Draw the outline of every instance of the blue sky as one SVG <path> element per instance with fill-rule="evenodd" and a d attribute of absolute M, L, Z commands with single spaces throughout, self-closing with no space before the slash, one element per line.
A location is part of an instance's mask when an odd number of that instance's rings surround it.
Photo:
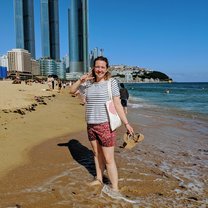
<path fill-rule="evenodd" d="M 111 64 L 123 64 L 143 67 L 163 72 L 170 76 L 175 81 L 204 81 L 208 82 L 208 0 L 113 0 L 89 0 L 89 51 L 96 47 L 100 48 L 104 48 L 104 55 L 108 57 Z M 1 35 L 0 42 L 0 54 L 6 54 L 7 51 L 15 47 L 13 0 L 0 0 L 1 4 L 0 11 L 1 15 L 0 20 Z M 70 4 L 70 0 L 59 0 L 60 36 L 60 41 L 61 57 L 68 53 L 68 48 L 67 9 Z M 41 57 L 40 16 L 40 5 L 39 0 L 34 0 L 35 8 L 36 58 Z"/>

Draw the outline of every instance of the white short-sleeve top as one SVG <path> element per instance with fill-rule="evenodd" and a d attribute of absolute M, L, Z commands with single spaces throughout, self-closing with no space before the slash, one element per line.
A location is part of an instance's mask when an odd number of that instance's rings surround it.
<path fill-rule="evenodd" d="M 108 117 L 105 103 L 111 98 L 109 98 L 108 89 L 108 81 L 104 81 L 102 82 L 97 83 L 95 82 L 86 84 L 86 88 L 84 94 L 86 98 L 86 102 L 85 106 L 86 110 L 86 122 L 89 124 L 96 124 L 103 123 L 109 121 Z M 119 86 L 117 80 L 112 78 L 111 80 L 110 78 L 111 84 L 112 96 L 119 96 L 120 98 Z"/>

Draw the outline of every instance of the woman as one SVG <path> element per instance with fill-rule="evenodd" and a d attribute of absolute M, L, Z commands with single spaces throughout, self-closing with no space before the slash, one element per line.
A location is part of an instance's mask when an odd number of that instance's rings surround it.
<path fill-rule="evenodd" d="M 90 80 L 90 84 L 86 84 L 86 90 L 85 94 L 86 100 L 86 117 L 88 136 L 90 142 L 93 150 L 96 170 L 96 179 L 90 185 L 97 185 L 103 183 L 103 173 L 106 167 L 109 179 L 112 185 L 112 190 L 118 192 L 118 174 L 114 156 L 114 149 L 116 141 L 116 131 L 111 131 L 105 104 L 108 99 L 109 101 L 108 89 L 107 84 L 110 77 L 110 74 L 108 70 L 109 64 L 107 58 L 100 56 L 95 59 L 93 67 L 92 72 L 85 74 L 76 82 L 72 85 L 70 89 L 70 93 L 74 93 L 80 86 L 82 84 Z M 113 101 L 118 114 L 125 126 L 127 130 L 130 134 L 133 134 L 133 129 L 129 124 L 122 106 L 120 100 L 120 96 L 118 84 L 116 80 L 112 78 L 111 82 Z"/>

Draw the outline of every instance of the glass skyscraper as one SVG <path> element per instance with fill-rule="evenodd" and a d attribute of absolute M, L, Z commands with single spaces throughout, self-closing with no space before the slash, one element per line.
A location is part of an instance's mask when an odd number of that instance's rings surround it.
<path fill-rule="evenodd" d="M 88 71 L 89 64 L 88 57 L 88 1 L 86 0 L 72 0 L 70 1 L 71 3 L 70 8 L 68 12 L 69 20 L 69 47 L 70 69 L 70 73 L 83 73 L 87 71 Z"/>
<path fill-rule="evenodd" d="M 35 57 L 35 42 L 34 23 L 34 4 L 33 0 L 14 0 L 14 13 L 16 40 L 16 48 L 19 48 L 28 50 L 31 54 L 34 59 Z"/>
<path fill-rule="evenodd" d="M 58 0 L 41 0 L 41 32 L 42 52 L 42 57 L 45 58 L 50 58 L 56 60 L 60 60 L 60 52 L 59 33 L 59 11 Z"/>

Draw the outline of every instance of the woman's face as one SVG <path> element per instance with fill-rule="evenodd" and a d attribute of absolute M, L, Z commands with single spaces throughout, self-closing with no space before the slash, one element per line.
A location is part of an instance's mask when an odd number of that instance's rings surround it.
<path fill-rule="evenodd" d="M 97 81 L 103 80 L 105 75 L 108 70 L 106 64 L 106 62 L 101 60 L 97 60 L 94 67 L 94 71 L 97 79 Z"/>

